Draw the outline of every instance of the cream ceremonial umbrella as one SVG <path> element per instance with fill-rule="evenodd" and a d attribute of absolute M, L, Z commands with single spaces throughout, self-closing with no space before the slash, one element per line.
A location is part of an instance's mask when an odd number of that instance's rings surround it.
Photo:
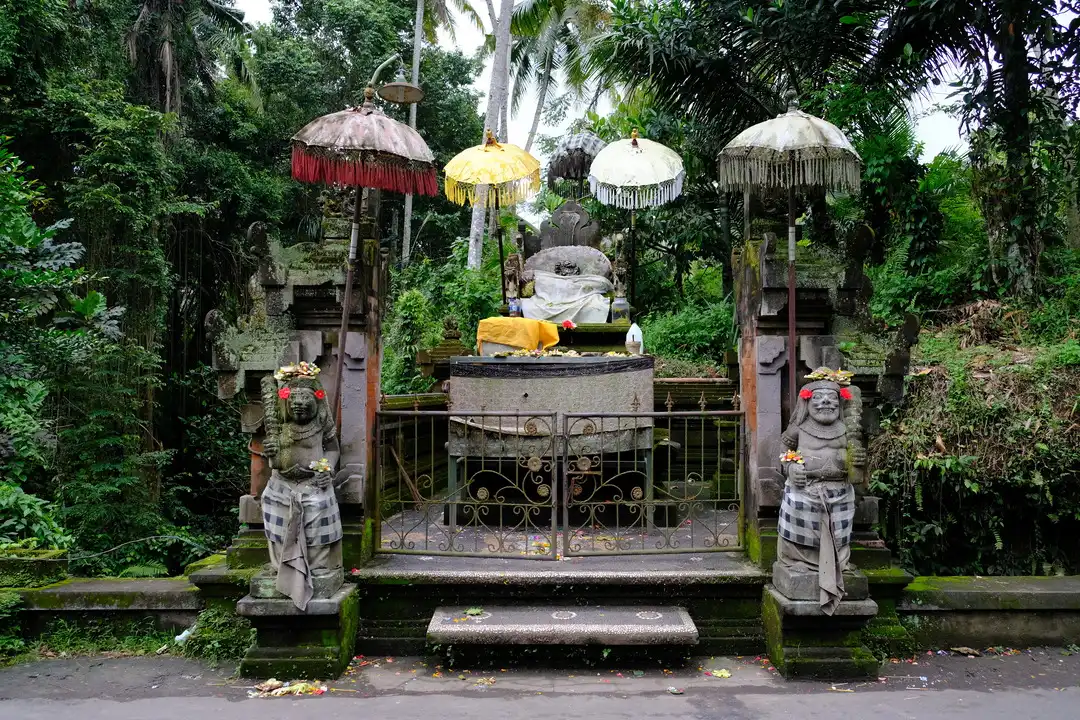
<path fill-rule="evenodd" d="M 634 273 L 635 215 L 637 210 L 661 206 L 674 200 L 681 195 L 685 173 L 681 157 L 671 149 L 657 142 L 640 137 L 635 127 L 630 138 L 613 142 L 599 151 L 590 168 L 589 181 L 592 194 L 602 204 L 631 210 L 630 246 L 627 260 L 630 268 L 630 303 L 633 304 L 635 281 Z"/>
<path fill-rule="evenodd" d="M 795 404 L 796 387 L 795 336 L 796 332 L 795 293 L 796 204 L 795 195 L 797 188 L 821 187 L 830 190 L 855 192 L 859 188 L 861 159 L 843 132 L 829 122 L 800 111 L 794 95 L 788 92 L 789 107 L 787 112 L 745 130 L 728 143 L 719 154 L 719 182 L 722 190 L 741 190 L 747 193 L 751 190 L 786 189 L 788 194 L 788 321 L 789 385 L 792 408 Z"/>
<path fill-rule="evenodd" d="M 448 199 L 460 205 L 476 205 L 480 200 L 479 187 L 488 186 L 486 206 L 494 206 L 497 218 L 500 205 L 514 205 L 525 200 L 540 189 L 540 163 L 536 158 L 516 145 L 497 142 L 489 129 L 484 143 L 465 149 L 449 161 L 445 167 L 445 192 Z M 500 260 L 500 273 L 502 276 L 505 262 L 502 225 L 496 222 Z M 501 280 L 503 303 L 507 300 L 504 276 Z"/>

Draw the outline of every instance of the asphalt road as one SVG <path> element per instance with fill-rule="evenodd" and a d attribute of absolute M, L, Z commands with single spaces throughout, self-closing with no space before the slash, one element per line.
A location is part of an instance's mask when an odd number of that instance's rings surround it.
<path fill-rule="evenodd" d="M 191 661 L 173 657 L 129 658 L 92 657 L 62 658 L 0 670 L 0 718 L 7 720 L 234 720 L 377 718 L 381 720 L 500 720 L 584 717 L 590 720 L 715 719 L 719 720 L 824 719 L 977 718 L 981 720 L 1029 718 L 1080 718 L 1080 657 L 1049 648 L 1007 656 L 965 657 L 922 656 L 917 662 L 886 663 L 882 681 L 845 684 L 785 681 L 756 658 L 703 658 L 685 667 L 666 669 L 592 668 L 553 670 L 444 668 L 413 658 L 366 658 L 319 697 L 250 698 L 251 682 L 232 678 L 228 669 L 210 669 Z M 731 672 L 728 678 L 707 675 L 722 669 Z"/>

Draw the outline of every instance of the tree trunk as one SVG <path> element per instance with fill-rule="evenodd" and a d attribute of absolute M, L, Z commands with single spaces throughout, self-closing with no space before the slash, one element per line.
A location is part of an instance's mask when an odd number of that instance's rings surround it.
<path fill-rule="evenodd" d="M 496 41 L 485 121 L 485 134 L 488 129 L 497 132 L 502 104 L 506 102 L 508 85 L 507 62 L 508 55 L 506 51 L 510 38 L 510 29 L 513 0 L 502 0 L 500 14 L 493 28 Z M 468 259 L 468 268 L 478 268 L 481 264 L 484 222 L 486 216 L 487 190 L 485 186 L 481 186 L 478 190 L 476 203 L 473 208 Z"/>
<path fill-rule="evenodd" d="M 1031 130 L 1029 116 L 1031 92 L 1026 32 L 1036 29 L 1027 27 L 1028 11 L 1024 0 L 1014 0 L 1004 3 L 1004 28 L 1001 33 L 1002 89 L 1005 110 L 1001 129 L 1005 149 L 1007 186 L 1001 187 L 1002 217 L 1009 223 L 1005 231 L 1008 238 L 1004 261 L 1010 277 L 1009 291 L 1026 296 L 1035 290 L 1035 277 L 1041 252 L 1036 184 L 1031 153 Z"/>
<path fill-rule="evenodd" d="M 552 66 L 553 54 L 549 52 L 546 57 L 538 95 L 537 104 L 532 123 L 524 148 L 526 152 L 530 151 L 536 135 L 543 110 L 546 100 L 546 96 L 549 90 L 552 72 Z"/>
<path fill-rule="evenodd" d="M 414 43 L 411 81 L 413 85 L 419 85 L 419 75 L 422 47 L 423 23 L 425 0 L 417 0 L 414 30 Z M 402 232 L 402 239 L 401 258 L 404 265 L 409 264 L 411 252 L 411 227 L 413 208 L 413 195 L 411 193 L 405 195 L 404 208 L 404 218 Z M 411 128 L 415 129 L 417 120 L 417 107 L 414 102 L 409 108 L 409 123 Z"/>

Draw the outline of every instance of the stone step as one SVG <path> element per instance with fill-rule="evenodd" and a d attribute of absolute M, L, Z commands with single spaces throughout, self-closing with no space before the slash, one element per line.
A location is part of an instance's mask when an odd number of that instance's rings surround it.
<path fill-rule="evenodd" d="M 695 645 L 698 641 L 698 631 L 688 612 L 683 607 L 667 606 L 483 606 L 478 614 L 469 614 L 470 608 L 443 606 L 436 608 L 427 630 L 427 638 L 430 643 L 499 645 L 514 644 L 634 646 L 639 645 Z"/>

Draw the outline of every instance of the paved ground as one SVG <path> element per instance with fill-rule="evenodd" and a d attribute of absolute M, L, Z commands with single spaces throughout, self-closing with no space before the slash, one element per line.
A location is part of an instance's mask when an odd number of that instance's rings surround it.
<path fill-rule="evenodd" d="M 756 658 L 705 658 L 686 667 L 668 670 L 620 668 L 565 670 L 449 670 L 412 658 L 365 658 L 345 678 L 330 684 L 326 696 L 296 698 L 248 698 L 249 683 L 230 678 L 228 669 L 212 670 L 182 658 L 62 658 L 0 670 L 0 716 L 8 720 L 75 718 L 82 720 L 188 720 L 205 717 L 225 720 L 324 719 L 367 717 L 436 720 L 498 720 L 587 717 L 591 720 L 713 719 L 736 720 L 867 718 L 886 720 L 905 718 L 1067 718 L 1080 716 L 1080 656 L 1039 649 L 1008 656 L 961 657 L 922 656 L 917 663 L 888 663 L 880 682 L 839 685 L 784 681 Z M 728 669 L 730 679 L 705 674 Z"/>

